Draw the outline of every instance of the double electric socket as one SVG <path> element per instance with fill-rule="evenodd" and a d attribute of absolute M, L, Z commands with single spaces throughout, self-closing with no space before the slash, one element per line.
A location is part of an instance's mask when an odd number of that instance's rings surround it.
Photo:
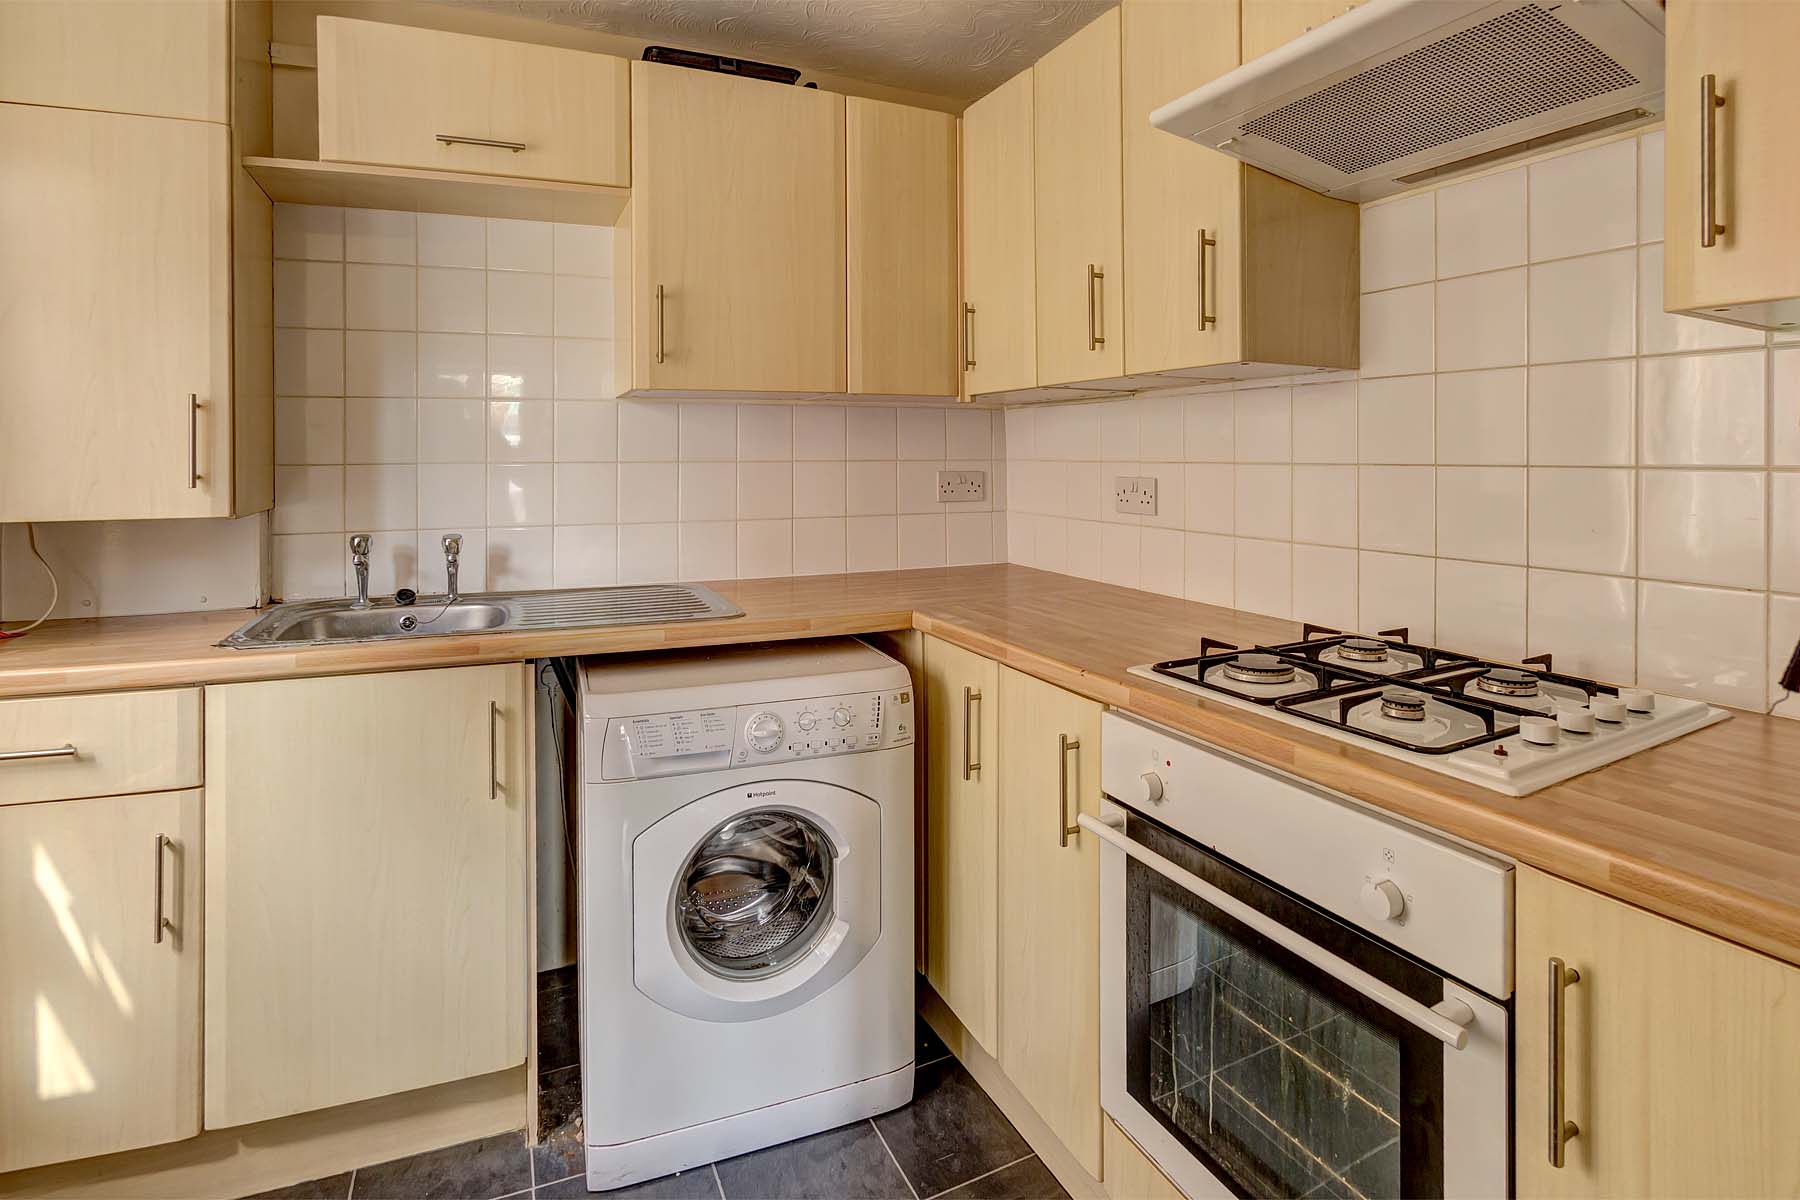
<path fill-rule="evenodd" d="M 937 475 L 938 487 L 938 499 L 940 503 L 962 503 L 983 501 L 986 497 L 985 481 L 987 472 L 978 470 L 940 470 Z"/>
<path fill-rule="evenodd" d="M 1138 515 L 1155 515 L 1157 511 L 1157 478 L 1152 476 L 1115 476 L 1115 508 L 1117 512 Z"/>

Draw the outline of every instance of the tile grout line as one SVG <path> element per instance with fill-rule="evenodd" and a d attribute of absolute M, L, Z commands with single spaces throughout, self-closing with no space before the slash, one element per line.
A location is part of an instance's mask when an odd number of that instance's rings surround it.
<path fill-rule="evenodd" d="M 354 1190 L 358 1168 L 353 1168 L 350 1173 L 351 1177 L 349 1183 L 349 1187 L 346 1196 L 346 1200 L 354 1200 Z"/>
<path fill-rule="evenodd" d="M 708 1168 L 712 1173 L 719 1196 L 721 1200 L 726 1200 L 725 1194 L 722 1182 L 722 1178 L 717 1169 L 717 1162 L 708 1164 Z"/>
<path fill-rule="evenodd" d="M 989 1177 L 1011 1168 L 1036 1157 L 1035 1153 L 1029 1153 L 1022 1157 L 971 1178 L 924 1199 L 925 1200 L 936 1200 L 949 1192 Z"/>
<path fill-rule="evenodd" d="M 868 1123 L 881 1143 L 889 1158 L 902 1178 L 913 1200 L 920 1200 L 919 1193 L 904 1168 L 899 1163 L 890 1146 L 872 1117 Z"/>

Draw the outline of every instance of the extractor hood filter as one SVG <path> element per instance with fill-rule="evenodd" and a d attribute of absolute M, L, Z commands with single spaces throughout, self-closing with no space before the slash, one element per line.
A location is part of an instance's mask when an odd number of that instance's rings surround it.
<path fill-rule="evenodd" d="M 1625 0 L 1557 4 L 1455 0 L 1373 0 L 1152 113 L 1152 124 L 1228 153 L 1324 193 L 1361 201 L 1388 194 L 1420 181 L 1604 127 L 1647 119 L 1661 111 L 1662 43 L 1658 11 L 1645 12 Z"/>

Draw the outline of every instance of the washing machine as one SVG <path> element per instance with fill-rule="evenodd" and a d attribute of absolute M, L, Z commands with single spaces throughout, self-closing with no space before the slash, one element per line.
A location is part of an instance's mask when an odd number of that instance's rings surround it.
<path fill-rule="evenodd" d="M 593 1191 L 613 1189 L 871 1116 L 909 1102 L 913 1086 L 913 972 L 914 754 L 917 702 L 906 668 L 860 641 L 838 639 L 653 655 L 592 658 L 581 662 L 580 1022 L 587 1185 Z"/>

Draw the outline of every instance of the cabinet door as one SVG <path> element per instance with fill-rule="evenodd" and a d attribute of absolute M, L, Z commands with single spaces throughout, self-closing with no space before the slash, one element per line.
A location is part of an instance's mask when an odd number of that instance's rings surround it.
<path fill-rule="evenodd" d="M 964 389 L 969 396 L 1034 387 L 1037 382 L 1033 114 L 1033 71 L 1026 70 L 965 109 L 962 120 L 963 284 L 965 303 L 974 311 L 964 313 Z"/>
<path fill-rule="evenodd" d="M 841 392 L 846 389 L 845 249 L 845 111 L 843 95 L 634 61 L 633 80 L 633 381 L 638 390 L 759 391 L 779 393 Z"/>
<path fill-rule="evenodd" d="M 201 792 L 193 790 L 20 805 L 0 810 L 0 964 L 0 1124 L 0 1172 L 179 1140 L 200 1132 Z"/>
<path fill-rule="evenodd" d="M 1794 1087 L 1795 1064 L 1800 1062 L 1800 969 L 1522 866 L 1516 879 L 1516 1181 L 1520 1197 L 1573 1196 L 1733 1197 L 1791 1195 L 1800 1174 L 1800 1094 Z M 1564 989 L 1565 1032 L 1562 1056 L 1566 1120 L 1578 1125 L 1560 1170 L 1549 1163 L 1549 960 L 1554 955 L 1581 975 Z"/>
<path fill-rule="evenodd" d="M 846 97 L 848 391 L 858 394 L 953 397 L 958 394 L 956 118 L 948 114 L 857 97 Z"/>
<path fill-rule="evenodd" d="M 1363 0 L 1242 0 L 1241 61 L 1248 62 L 1294 39 L 1334 17 L 1357 7 Z"/>
<path fill-rule="evenodd" d="M 1126 373 L 1143 373 L 1239 360 L 1240 307 L 1236 304 L 1242 249 L 1239 183 L 1243 168 L 1238 160 L 1151 127 L 1148 113 L 1237 66 L 1238 10 L 1236 0 L 1128 0 L 1121 6 L 1124 205 L 1123 325 Z"/>
<path fill-rule="evenodd" d="M 218 122 L 229 121 L 231 55 L 228 44 L 230 17 L 226 0 L 8 0 L 0 5 L 0 101 Z"/>
<path fill-rule="evenodd" d="M 1098 898 L 1099 845 L 1090 834 L 1064 832 L 1080 811 L 1099 812 L 1100 705 L 1007 668 L 1000 668 L 1000 752 L 1006 770 L 1000 786 L 1000 1065 L 1090 1175 L 1101 1175 L 1101 1112 L 1099 1094 Z"/>
<path fill-rule="evenodd" d="M 523 667 L 494 666 L 235 684 L 206 689 L 207 858 L 205 1119 L 208 1129 L 239 1125 L 493 1072 L 524 1061 L 526 1005 L 524 815 L 532 800 L 529 765 L 530 692 Z"/>
<path fill-rule="evenodd" d="M 60 521 L 227 515 L 231 512 L 231 255 L 230 130 L 224 125 L 55 108 L 0 104 L 0 230 L 0 360 L 0 521 Z"/>
<path fill-rule="evenodd" d="M 1036 237 L 1037 382 L 1045 386 L 1121 375 L 1124 361 L 1120 314 L 1122 248 L 1121 175 L 1120 17 L 1114 8 L 1049 52 L 1033 67 Z"/>
<path fill-rule="evenodd" d="M 1800 43 L 1800 6 L 1785 0 L 1670 0 L 1667 10 L 1667 101 L 1664 307 L 1670 311 L 1704 310 L 1800 297 L 1800 163 L 1793 151 L 1793 114 L 1800 105 L 1800 75 L 1793 70 L 1793 48 Z M 1715 223 L 1725 227 L 1709 248 L 1701 245 L 1701 134 L 1709 123 L 1716 139 L 1716 164 L 1711 184 Z M 1744 314 L 1752 323 L 1780 327 L 1800 319 L 1800 305 Z M 1724 106 L 1702 111 L 1701 77 L 1711 74 Z"/>
<path fill-rule="evenodd" d="M 319 150 L 321 159 L 619 186 L 629 186 L 629 74 L 627 61 L 610 55 L 368 21 L 320 16 L 318 23 Z M 485 146 L 476 141 L 441 141 L 440 137 L 504 142 L 512 145 Z"/>
<path fill-rule="evenodd" d="M 1183 1195 L 1148 1157 L 1110 1118 L 1105 1118 L 1103 1132 L 1104 1178 L 1107 1195 L 1114 1200 L 1184 1200 Z"/>
<path fill-rule="evenodd" d="M 992 661 L 933 638 L 926 638 L 926 709 L 929 768 L 926 850 L 926 978 L 983 1049 L 993 1054 L 997 1046 L 996 865 L 998 808 L 995 795 L 1001 760 L 997 742 L 998 668 Z"/>

